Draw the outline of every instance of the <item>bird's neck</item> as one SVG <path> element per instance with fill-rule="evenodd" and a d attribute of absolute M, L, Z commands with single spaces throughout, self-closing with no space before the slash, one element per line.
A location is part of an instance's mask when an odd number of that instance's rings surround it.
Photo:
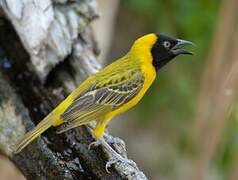
<path fill-rule="evenodd" d="M 152 65 L 153 58 L 151 52 L 151 48 L 152 47 L 148 46 L 142 44 L 138 44 L 140 45 L 136 45 L 132 46 L 132 47 L 127 55 L 127 56 L 131 57 L 129 58 L 131 59 L 139 64 L 146 65 Z"/>

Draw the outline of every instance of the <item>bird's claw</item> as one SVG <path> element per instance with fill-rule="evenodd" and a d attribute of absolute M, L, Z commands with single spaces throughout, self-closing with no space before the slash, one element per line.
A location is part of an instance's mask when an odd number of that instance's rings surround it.
<path fill-rule="evenodd" d="M 96 147 L 102 144 L 101 143 L 101 142 L 97 140 L 95 140 L 95 141 L 90 143 L 88 146 L 88 150 L 91 150 L 92 147 Z"/>
<path fill-rule="evenodd" d="M 105 169 L 107 173 L 110 173 L 109 168 L 114 164 L 119 161 L 115 160 L 117 159 L 113 159 L 108 161 L 107 162 L 105 166 Z"/>
<path fill-rule="evenodd" d="M 113 149 L 104 139 L 97 139 L 97 140 L 89 144 L 88 148 L 89 150 L 93 147 L 101 145 L 105 148 L 110 155 L 110 157 L 108 161 L 105 166 L 105 169 L 107 173 L 110 173 L 109 169 L 112 165 L 117 163 L 119 162 L 130 165 L 131 166 L 136 169 L 138 169 L 135 162 L 124 157 Z M 115 140 L 114 138 L 112 139 L 106 139 L 110 141 L 111 144 L 112 143 L 117 143 L 122 140 L 119 139 L 119 138 Z M 120 143 L 121 145 L 121 142 Z"/>
<path fill-rule="evenodd" d="M 110 173 L 109 169 L 112 165 L 117 163 L 119 162 L 127 164 L 135 168 L 136 169 L 138 169 L 135 162 L 126 158 L 123 157 L 118 154 L 116 154 L 116 156 L 111 159 L 107 162 L 105 166 L 105 171 L 106 169 L 107 173 Z"/>
<path fill-rule="evenodd" d="M 107 137 L 106 142 L 110 144 L 115 144 L 113 145 L 117 144 L 121 144 L 124 142 L 119 138 L 108 138 Z M 88 146 L 88 150 L 92 149 L 94 147 L 98 147 L 96 146 L 102 145 L 101 140 L 100 142 L 97 138 L 95 141 L 91 142 Z"/>

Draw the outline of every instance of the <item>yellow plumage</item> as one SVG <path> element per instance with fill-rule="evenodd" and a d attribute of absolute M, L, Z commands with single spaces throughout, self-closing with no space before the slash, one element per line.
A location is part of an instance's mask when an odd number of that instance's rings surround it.
<path fill-rule="evenodd" d="M 96 126 L 93 132 L 94 136 L 98 138 L 103 136 L 105 127 L 111 119 L 117 115 L 126 111 L 137 104 L 151 85 L 156 76 L 156 72 L 173 58 L 180 54 L 191 54 L 191 53 L 177 47 L 180 45 L 191 44 L 191 42 L 151 33 L 136 40 L 130 50 L 126 55 L 103 69 L 99 72 L 91 76 L 81 83 L 78 88 L 74 90 L 71 94 L 40 122 L 32 131 L 28 132 L 15 148 L 15 153 L 20 151 L 32 141 L 50 127 L 53 126 L 60 126 L 58 133 L 61 133 L 73 128 L 83 125 L 88 124 L 92 121 L 96 120 Z"/>
<path fill-rule="evenodd" d="M 99 72 L 91 76 L 87 79 L 48 115 L 31 131 L 26 134 L 22 141 L 16 146 L 15 153 L 19 152 L 32 141 L 50 127 L 62 125 L 60 133 L 72 128 L 87 124 L 94 120 L 97 122 L 96 126 L 94 130 L 94 135 L 97 137 L 102 137 L 107 123 L 115 116 L 126 111 L 138 103 L 154 80 L 156 75 L 156 72 L 152 64 L 152 57 L 150 50 L 157 39 L 155 34 L 149 34 L 137 40 L 134 44 L 129 52 L 123 57 L 109 65 Z M 110 98 L 110 94 L 117 93 L 115 98 L 110 101 L 106 99 L 100 103 L 95 101 L 95 94 L 100 89 L 113 90 L 107 94 L 107 98 Z M 77 98 L 84 98 L 84 93 L 88 96 L 92 97 L 85 97 L 87 101 L 94 98 L 94 102 L 87 106 L 87 102 L 86 101 L 83 108 L 77 110 L 77 102 L 79 107 L 83 105 L 76 101 Z M 132 83 L 134 87 L 128 90 L 116 89 L 118 87 L 123 87 L 124 84 L 130 86 Z M 116 101 L 120 101 L 120 97 L 124 102 L 116 104 Z M 128 100 L 124 98 L 131 96 Z M 140 78 L 140 82 L 135 82 Z"/>

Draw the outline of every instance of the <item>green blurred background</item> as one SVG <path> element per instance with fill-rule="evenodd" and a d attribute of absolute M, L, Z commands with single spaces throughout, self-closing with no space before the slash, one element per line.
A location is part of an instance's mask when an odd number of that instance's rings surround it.
<path fill-rule="evenodd" d="M 125 140 L 129 156 L 137 162 L 139 166 L 150 179 L 169 179 L 173 180 L 202 179 L 214 180 L 225 179 L 238 179 L 238 172 L 237 144 L 238 140 L 237 125 L 237 115 L 235 105 L 235 98 L 231 98 L 232 108 L 228 108 L 231 113 L 226 119 L 217 119 L 214 114 L 218 111 L 218 107 L 215 107 L 217 101 L 209 100 L 211 94 L 217 90 L 214 86 L 218 86 L 222 81 L 213 81 L 210 86 L 208 78 L 213 76 L 214 68 L 216 64 L 216 41 L 221 44 L 225 40 L 216 35 L 220 35 L 229 28 L 229 24 L 226 24 L 232 10 L 235 12 L 233 8 L 235 1 L 203 0 L 131 0 L 111 1 L 99 0 L 99 4 L 102 15 L 102 18 L 98 20 L 105 32 L 108 26 L 103 24 L 105 11 L 113 10 L 114 14 L 112 19 L 111 28 L 112 28 L 107 52 L 103 59 L 114 60 L 120 57 L 126 53 L 135 39 L 145 34 L 152 32 L 162 33 L 194 42 L 196 46 L 189 49 L 194 52 L 194 56 L 189 57 L 182 56 L 177 58 L 159 72 L 158 77 L 156 81 L 139 105 L 128 113 L 113 121 L 109 127 L 111 134 L 120 137 Z M 209 104 L 206 117 L 199 117 L 203 112 L 199 111 L 199 103 L 202 108 Z M 222 34 L 228 39 L 232 39 L 233 35 Z M 232 28 L 236 26 L 236 21 L 230 23 Z M 217 75 L 218 80 L 220 75 L 224 76 L 221 71 Z M 100 34 L 104 39 L 110 35 L 106 33 L 105 37 Z M 232 53 L 225 50 L 224 53 Z M 106 64 L 112 62 L 107 60 Z M 223 98 L 221 102 L 226 101 Z M 238 50 L 233 49 L 233 52 Z M 212 107 L 214 103 L 214 110 Z"/>

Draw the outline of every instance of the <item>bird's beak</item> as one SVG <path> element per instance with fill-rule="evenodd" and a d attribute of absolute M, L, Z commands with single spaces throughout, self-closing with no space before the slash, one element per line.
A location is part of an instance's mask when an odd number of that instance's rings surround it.
<path fill-rule="evenodd" d="M 172 53 L 177 56 L 178 55 L 182 54 L 189 55 L 193 55 L 193 53 L 179 47 L 186 45 L 193 45 L 195 44 L 189 41 L 180 39 L 177 39 L 177 43 L 171 50 Z"/>

